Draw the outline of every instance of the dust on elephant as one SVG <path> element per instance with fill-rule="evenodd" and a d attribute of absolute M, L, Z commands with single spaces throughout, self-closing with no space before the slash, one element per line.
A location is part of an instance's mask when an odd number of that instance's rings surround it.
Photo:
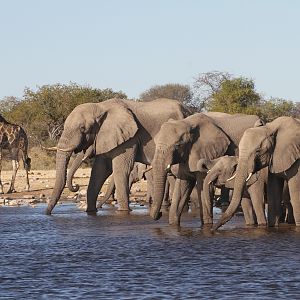
<path fill-rule="evenodd" d="M 115 99 L 111 99 L 100 103 L 87 103 L 79 105 L 70 113 L 65 122 L 63 131 L 57 146 L 56 163 L 56 179 L 51 198 L 46 211 L 47 215 L 51 213 L 61 195 L 65 185 L 68 162 L 72 153 L 78 153 L 82 151 L 86 151 L 90 146 L 94 144 L 95 154 L 95 160 L 92 167 L 91 175 L 87 191 L 87 213 L 97 213 L 96 203 L 99 192 L 106 179 L 113 171 L 116 188 L 116 197 L 119 202 L 119 210 L 129 211 L 129 189 L 128 185 L 130 172 L 135 161 L 141 162 L 145 164 L 150 164 L 153 158 L 155 150 L 155 145 L 153 139 L 159 130 L 162 124 L 171 118 L 177 119 L 181 119 L 187 116 L 189 112 L 182 104 L 175 100 L 165 99 L 159 99 L 147 102 L 140 102 L 128 100 Z"/>
<path fill-rule="evenodd" d="M 204 204 L 211 215 L 213 219 L 212 206 L 213 196 L 211 192 L 211 185 L 220 188 L 225 187 L 232 190 L 234 186 L 235 176 L 236 176 L 235 171 L 238 164 L 238 156 L 223 156 L 214 160 L 204 159 L 200 159 L 197 164 L 197 169 L 201 172 L 208 172 L 203 183 L 203 190 Z M 265 197 L 268 177 L 268 169 L 265 167 L 259 171 L 246 182 L 246 187 L 243 192 L 243 196 L 241 202 L 246 224 L 249 225 L 255 225 L 255 220 L 252 208 L 253 206 L 258 226 L 266 226 L 265 205 L 266 201 Z M 250 196 L 251 202 L 248 201 Z"/>
<path fill-rule="evenodd" d="M 236 172 L 236 179 L 234 185 L 233 197 L 229 206 L 218 222 L 214 227 L 215 230 L 231 219 L 240 201 L 247 177 L 267 166 L 269 167 L 268 184 L 268 225 L 273 226 L 279 224 L 281 209 L 280 209 L 284 180 L 286 180 L 288 185 L 290 195 L 291 207 L 292 205 L 296 225 L 300 227 L 300 195 L 299 191 L 300 183 L 300 174 L 299 170 L 300 164 L 300 121 L 291 117 L 280 117 L 263 126 L 246 130 L 239 144 L 239 161 Z"/>
<path fill-rule="evenodd" d="M 183 207 L 197 180 L 198 197 L 201 195 L 204 173 L 197 172 L 197 162 L 202 158 L 214 159 L 226 154 L 231 155 L 237 155 L 238 145 L 241 138 L 245 130 L 251 127 L 260 125 L 262 123 L 259 117 L 251 115 L 231 115 L 218 113 L 211 116 L 208 114 L 198 113 L 181 120 L 170 120 L 162 125 L 160 130 L 155 137 L 156 148 L 154 158 L 152 162 L 153 170 L 154 198 L 154 202 L 151 208 L 150 213 L 151 217 L 156 220 L 161 216 L 160 210 L 164 192 L 167 172 L 171 165 L 179 164 L 179 169 L 169 215 L 169 223 L 179 225 Z M 200 202 L 200 217 L 203 224 L 211 224 L 212 222 L 209 212 L 203 210 L 203 206 Z"/>

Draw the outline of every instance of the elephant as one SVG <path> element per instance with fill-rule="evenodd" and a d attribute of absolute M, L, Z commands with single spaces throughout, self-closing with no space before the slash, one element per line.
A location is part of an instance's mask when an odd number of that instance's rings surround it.
<path fill-rule="evenodd" d="M 150 216 L 157 221 L 161 216 L 160 210 L 165 187 L 166 175 L 170 167 L 175 164 L 179 164 L 179 169 L 175 185 L 173 197 L 169 215 L 169 224 L 180 225 L 180 217 L 185 203 L 197 180 L 198 198 L 201 195 L 205 174 L 197 171 L 197 163 L 201 158 L 214 159 L 226 154 L 231 155 L 237 155 L 239 142 L 245 130 L 254 126 L 259 126 L 263 124 L 262 120 L 258 116 L 238 114 L 239 115 L 231 115 L 219 113 L 213 113 L 211 117 L 209 114 L 198 113 L 181 120 L 170 120 L 162 125 L 160 130 L 154 139 L 156 146 L 154 158 L 152 162 L 153 170 L 154 200 L 150 212 Z M 212 219 L 209 212 L 204 210 L 205 208 L 200 200 L 200 218 L 203 225 L 212 224 Z"/>
<path fill-rule="evenodd" d="M 268 226 L 277 226 L 280 220 L 283 184 L 286 179 L 290 196 L 290 200 L 296 225 L 300 227 L 300 174 L 299 170 L 300 162 L 300 121 L 292 117 L 282 116 L 263 126 L 256 128 L 247 129 L 241 139 L 239 146 L 239 160 L 236 171 L 236 178 L 234 184 L 234 189 L 231 202 L 227 209 L 217 223 L 213 226 L 214 231 L 231 219 L 239 204 L 246 181 L 251 176 L 265 167 L 269 168 L 267 193 L 268 201 Z"/>
<path fill-rule="evenodd" d="M 213 195 L 211 191 L 211 185 L 220 188 L 225 187 L 231 190 L 233 189 L 235 178 L 235 172 L 238 162 L 238 156 L 230 156 L 226 155 L 213 160 L 205 159 L 200 159 L 197 164 L 198 171 L 203 172 L 207 172 L 207 175 L 204 180 L 203 185 L 203 189 L 204 205 L 206 205 L 207 209 L 211 214 L 211 218 L 213 218 L 212 211 L 212 207 Z M 246 225 L 255 225 L 255 219 L 253 215 L 253 208 L 255 213 L 256 219 L 258 226 L 266 226 L 265 205 L 266 201 L 265 200 L 268 176 L 268 168 L 266 167 L 259 171 L 246 182 L 246 187 L 243 192 L 242 204 Z M 249 196 L 251 200 L 249 204 Z"/>
<path fill-rule="evenodd" d="M 106 179 L 113 171 L 116 188 L 116 197 L 118 201 L 120 211 L 129 211 L 129 175 L 135 161 L 147 164 L 151 164 L 155 150 L 154 136 L 158 133 L 162 124 L 171 118 L 176 119 L 182 119 L 190 114 L 189 110 L 181 103 L 175 100 L 162 98 L 147 102 L 143 102 L 120 99 L 112 99 L 97 103 L 86 103 L 76 106 L 65 120 L 63 132 L 56 147 L 51 148 L 56 151 L 56 178 L 53 190 L 46 210 L 46 214 L 51 214 L 64 188 L 66 181 L 67 166 L 71 155 L 87 150 L 92 145 L 94 145 L 95 153 L 95 157 L 87 190 L 87 206 L 86 213 L 93 214 L 97 213 L 96 203 L 99 192 Z"/>

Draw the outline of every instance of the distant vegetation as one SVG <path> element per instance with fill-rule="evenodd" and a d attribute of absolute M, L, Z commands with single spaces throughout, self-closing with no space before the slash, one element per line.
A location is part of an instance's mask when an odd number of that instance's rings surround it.
<path fill-rule="evenodd" d="M 34 90 L 25 87 L 24 93 L 21 99 L 11 96 L 4 97 L 0 102 L 0 112 L 8 121 L 21 125 L 26 131 L 29 137 L 32 154 L 34 156 L 33 167 L 39 168 L 43 167 L 54 168 L 54 155 L 42 153 L 39 147 L 40 143 L 47 145 L 55 145 L 62 131 L 64 122 L 68 115 L 77 105 L 88 102 L 101 102 L 114 97 L 126 99 L 127 95 L 123 92 L 110 89 L 101 89 L 71 83 L 65 84 L 44 85 Z M 286 99 L 276 98 L 266 99 L 256 91 L 254 80 L 243 77 L 235 77 L 228 73 L 215 71 L 198 75 L 191 86 L 174 83 L 162 85 L 156 85 L 143 92 L 137 100 L 146 101 L 162 97 L 174 99 L 182 102 L 196 112 L 205 111 L 215 111 L 231 113 L 257 114 L 268 122 L 282 115 L 300 117 L 300 105 Z"/>

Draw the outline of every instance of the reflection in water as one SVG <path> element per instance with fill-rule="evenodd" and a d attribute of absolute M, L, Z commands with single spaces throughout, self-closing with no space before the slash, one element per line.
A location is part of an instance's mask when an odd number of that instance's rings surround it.
<path fill-rule="evenodd" d="M 221 230 L 213 233 L 208 229 L 199 229 L 199 219 L 186 215 L 181 228 L 168 227 L 166 217 L 154 223 L 146 214 L 146 210 L 138 207 L 128 216 L 116 215 L 113 210 L 105 209 L 96 216 L 88 216 L 71 205 L 62 205 L 56 208 L 53 216 L 43 216 L 44 207 L 32 208 L 23 207 L 17 208 L 0 207 L 1 244 L 0 271 L 0 299 L 15 299 L 19 298 L 36 299 L 153 299 L 161 298 L 172 299 L 232 299 L 243 298 L 247 299 L 300 298 L 300 254 L 300 230 L 290 226 L 270 229 L 262 228 L 244 228 L 242 217 L 237 217 Z"/>

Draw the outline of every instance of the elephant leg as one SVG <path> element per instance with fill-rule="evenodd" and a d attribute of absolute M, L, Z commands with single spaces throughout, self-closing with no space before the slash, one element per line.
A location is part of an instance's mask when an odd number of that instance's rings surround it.
<path fill-rule="evenodd" d="M 191 213 L 195 216 L 199 214 L 199 203 L 198 198 L 197 187 L 195 187 L 192 191 L 190 197 Z"/>
<path fill-rule="evenodd" d="M 165 213 L 166 212 L 168 211 L 169 203 L 169 198 L 170 184 L 168 180 L 169 179 L 167 179 L 165 187 L 165 189 L 162 205 L 161 211 L 162 209 Z"/>
<path fill-rule="evenodd" d="M 248 192 L 249 192 L 253 207 L 254 211 L 256 215 L 258 226 L 266 226 L 267 223 L 265 214 L 265 210 L 264 191 L 264 183 L 258 182 L 256 183 L 258 184 L 255 183 L 248 187 Z"/>
<path fill-rule="evenodd" d="M 147 181 L 147 191 L 146 202 L 150 203 L 149 204 L 149 206 L 151 206 L 153 191 L 152 173 L 151 171 L 150 171 L 146 173 L 145 172 L 145 177 Z"/>
<path fill-rule="evenodd" d="M 298 166 L 297 174 L 291 177 L 288 181 L 288 185 L 290 197 L 290 201 L 292 208 L 293 213 L 296 226 L 300 226 L 300 175 L 299 168 Z"/>
<path fill-rule="evenodd" d="M 250 198 L 246 197 L 243 197 L 241 201 L 241 204 L 245 220 L 246 225 L 254 225 L 255 223 L 255 219 L 254 217 L 252 204 Z"/>
<path fill-rule="evenodd" d="M 112 171 L 112 168 L 110 159 L 106 159 L 102 157 L 98 156 L 96 156 L 91 172 L 91 175 L 87 191 L 87 208 L 86 212 L 92 214 L 97 212 L 96 204 L 98 196 L 99 193 L 103 185 L 107 178 L 111 175 Z"/>
<path fill-rule="evenodd" d="M 203 185 L 204 179 L 206 175 L 198 172 L 197 177 L 197 186 L 196 184 L 198 199 L 199 207 L 200 219 L 202 226 L 207 225 L 209 225 L 213 223 L 213 206 L 211 202 L 209 201 L 205 201 L 205 197 L 203 189 Z M 210 199 L 213 199 L 213 189 L 210 188 Z"/>
<path fill-rule="evenodd" d="M 287 182 L 285 181 L 284 180 L 283 194 L 282 196 L 285 209 L 285 222 L 287 222 L 289 224 L 295 224 L 294 214 L 293 213 L 293 209 L 290 200 L 290 196 Z"/>
<path fill-rule="evenodd" d="M 115 157 L 112 162 L 116 191 L 116 198 L 118 202 L 118 210 L 121 211 L 128 211 L 130 210 L 129 205 L 129 192 L 130 194 L 129 185 L 129 176 L 134 164 L 134 162 L 133 155 L 129 160 L 127 156 L 123 155 L 118 155 L 120 156 Z"/>
<path fill-rule="evenodd" d="M 169 224 L 172 225 L 180 225 L 180 219 L 184 206 L 187 201 L 192 190 L 195 184 L 195 181 L 191 180 L 181 179 L 177 178 L 175 182 L 174 190 L 172 198 L 172 200 L 169 212 Z"/>
<path fill-rule="evenodd" d="M 269 173 L 268 180 L 267 191 L 268 213 L 268 225 L 271 227 L 280 225 L 279 224 L 281 213 L 281 205 L 282 199 L 283 183 L 283 179 L 271 173 Z"/>

